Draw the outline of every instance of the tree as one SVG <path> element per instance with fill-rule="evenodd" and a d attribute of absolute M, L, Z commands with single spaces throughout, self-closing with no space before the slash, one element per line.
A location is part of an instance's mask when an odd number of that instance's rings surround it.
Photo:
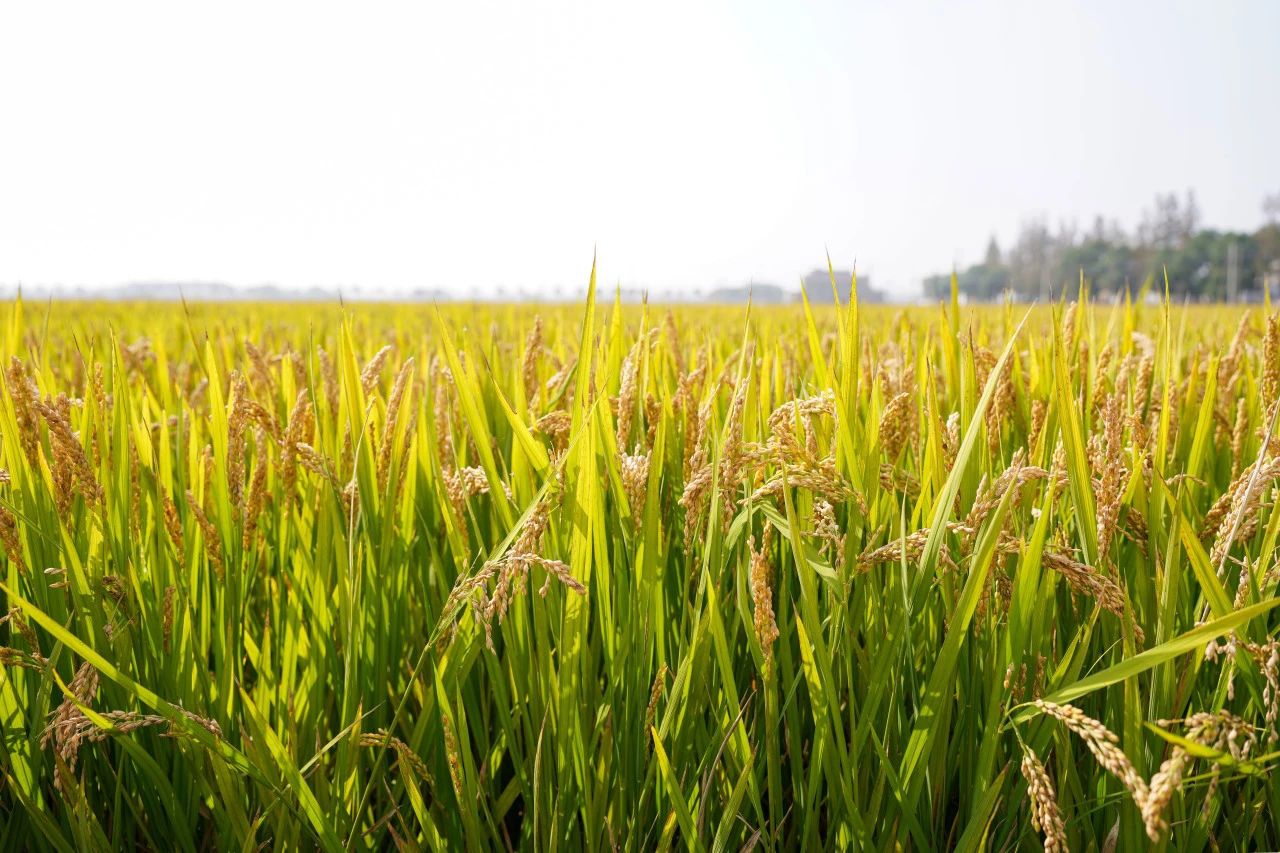
<path fill-rule="evenodd" d="M 1280 191 L 1264 198 L 1262 208 L 1269 224 L 1273 225 L 1280 221 Z"/>
<path fill-rule="evenodd" d="M 1236 266 L 1238 295 L 1255 294 L 1267 286 L 1280 286 L 1280 193 L 1265 198 L 1262 209 L 1270 221 L 1254 233 L 1222 232 L 1202 228 L 1200 211 L 1194 191 L 1179 197 L 1176 193 L 1157 194 L 1151 207 L 1144 213 L 1135 237 L 1128 236 L 1116 221 L 1097 217 L 1083 235 L 1073 222 L 1064 221 L 1052 232 L 1043 217 L 1025 221 L 1011 250 L 1002 254 L 994 236 L 989 239 L 983 262 L 956 273 L 960 291 L 973 300 L 995 300 L 1010 291 L 1020 299 L 1044 299 L 1063 286 L 1072 294 L 1075 282 L 1082 273 L 1096 294 L 1118 294 L 1152 276 L 1159 280 L 1167 273 L 1171 295 L 1199 299 L 1227 299 L 1230 268 Z M 950 275 L 936 275 L 924 279 L 925 292 L 933 298 L 944 298 L 950 293 Z"/>
<path fill-rule="evenodd" d="M 1001 253 L 994 233 L 989 240 L 984 259 L 984 266 L 991 268 L 995 268 L 1001 266 L 1002 262 Z"/>
<path fill-rule="evenodd" d="M 1001 253 L 994 234 L 989 240 L 982 264 L 974 265 L 956 274 L 959 291 L 972 300 L 989 301 L 1000 298 L 1009 288 L 1009 270 L 1002 260 Z M 950 275 L 936 275 L 925 279 L 924 286 L 926 293 L 933 298 L 947 298 L 950 293 Z"/>
<path fill-rule="evenodd" d="M 1053 238 L 1044 219 L 1040 218 L 1024 222 L 1018 238 L 1009 254 L 1010 283 L 1013 290 L 1022 297 L 1033 299 L 1048 294 L 1052 283 Z"/>
<path fill-rule="evenodd" d="M 1176 193 L 1157 194 L 1152 209 L 1145 212 L 1138 232 L 1140 244 L 1159 250 L 1170 250 L 1179 248 L 1187 243 L 1199 229 L 1200 213 L 1194 192 L 1189 190 L 1184 204 L 1180 204 Z"/>

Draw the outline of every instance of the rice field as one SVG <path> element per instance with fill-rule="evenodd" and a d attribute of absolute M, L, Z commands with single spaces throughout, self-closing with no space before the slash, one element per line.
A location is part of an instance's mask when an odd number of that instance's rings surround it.
<path fill-rule="evenodd" d="M 1280 321 L 1271 309 L 1139 304 L 961 307 L 696 307 L 623 306 L 595 290 L 571 306 L 361 306 L 6 304 L 0 317 L 0 546 L 0 848 L 33 850 L 514 849 L 1234 850 L 1280 848 L 1280 644 L 1277 634 Z"/>

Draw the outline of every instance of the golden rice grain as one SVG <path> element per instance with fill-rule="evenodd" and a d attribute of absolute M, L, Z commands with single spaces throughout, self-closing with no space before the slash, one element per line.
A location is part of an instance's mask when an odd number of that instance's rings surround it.
<path fill-rule="evenodd" d="M 1021 771 L 1027 783 L 1032 806 L 1031 819 L 1032 827 L 1044 835 L 1044 850 L 1048 853 L 1068 850 L 1065 829 L 1058 805 L 1056 792 L 1045 769 L 1034 752 L 1024 745 Z"/>

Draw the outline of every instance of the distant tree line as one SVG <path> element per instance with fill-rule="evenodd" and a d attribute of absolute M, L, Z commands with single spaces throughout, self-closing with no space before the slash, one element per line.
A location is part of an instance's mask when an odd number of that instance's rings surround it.
<path fill-rule="evenodd" d="M 1220 231 L 1201 227 L 1200 211 L 1193 192 L 1181 199 L 1174 193 L 1158 195 L 1134 233 L 1127 233 L 1117 221 L 1097 217 L 1089 229 L 1083 232 L 1073 223 L 1063 223 L 1053 232 L 1043 218 L 1025 222 L 1012 249 L 1002 252 L 993 235 L 982 262 L 957 272 L 959 291 L 973 300 L 1002 299 L 1006 292 L 1021 300 L 1052 298 L 1074 287 L 1082 273 L 1095 295 L 1122 294 L 1127 286 L 1135 292 L 1150 277 L 1162 293 L 1166 270 L 1171 295 L 1195 300 L 1258 299 L 1265 288 L 1280 289 L 1280 192 L 1267 198 L 1263 205 L 1267 223 L 1253 233 Z M 933 299 L 950 295 L 950 274 L 937 274 L 923 280 L 925 294 Z"/>

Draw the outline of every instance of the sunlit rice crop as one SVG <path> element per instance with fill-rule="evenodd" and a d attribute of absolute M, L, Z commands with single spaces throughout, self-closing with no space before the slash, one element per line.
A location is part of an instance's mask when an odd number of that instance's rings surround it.
<path fill-rule="evenodd" d="M 1141 301 L 985 308 L 857 306 L 609 307 L 593 280 L 583 305 L 560 306 L 9 304 L 0 337 L 4 366 L 0 405 L 0 752 L 0 845 L 6 849 L 669 849 L 1017 849 L 1274 848 L 1280 845 L 1277 726 L 1280 698 L 1279 598 L 1280 322 L 1269 308 L 1207 308 Z"/>

